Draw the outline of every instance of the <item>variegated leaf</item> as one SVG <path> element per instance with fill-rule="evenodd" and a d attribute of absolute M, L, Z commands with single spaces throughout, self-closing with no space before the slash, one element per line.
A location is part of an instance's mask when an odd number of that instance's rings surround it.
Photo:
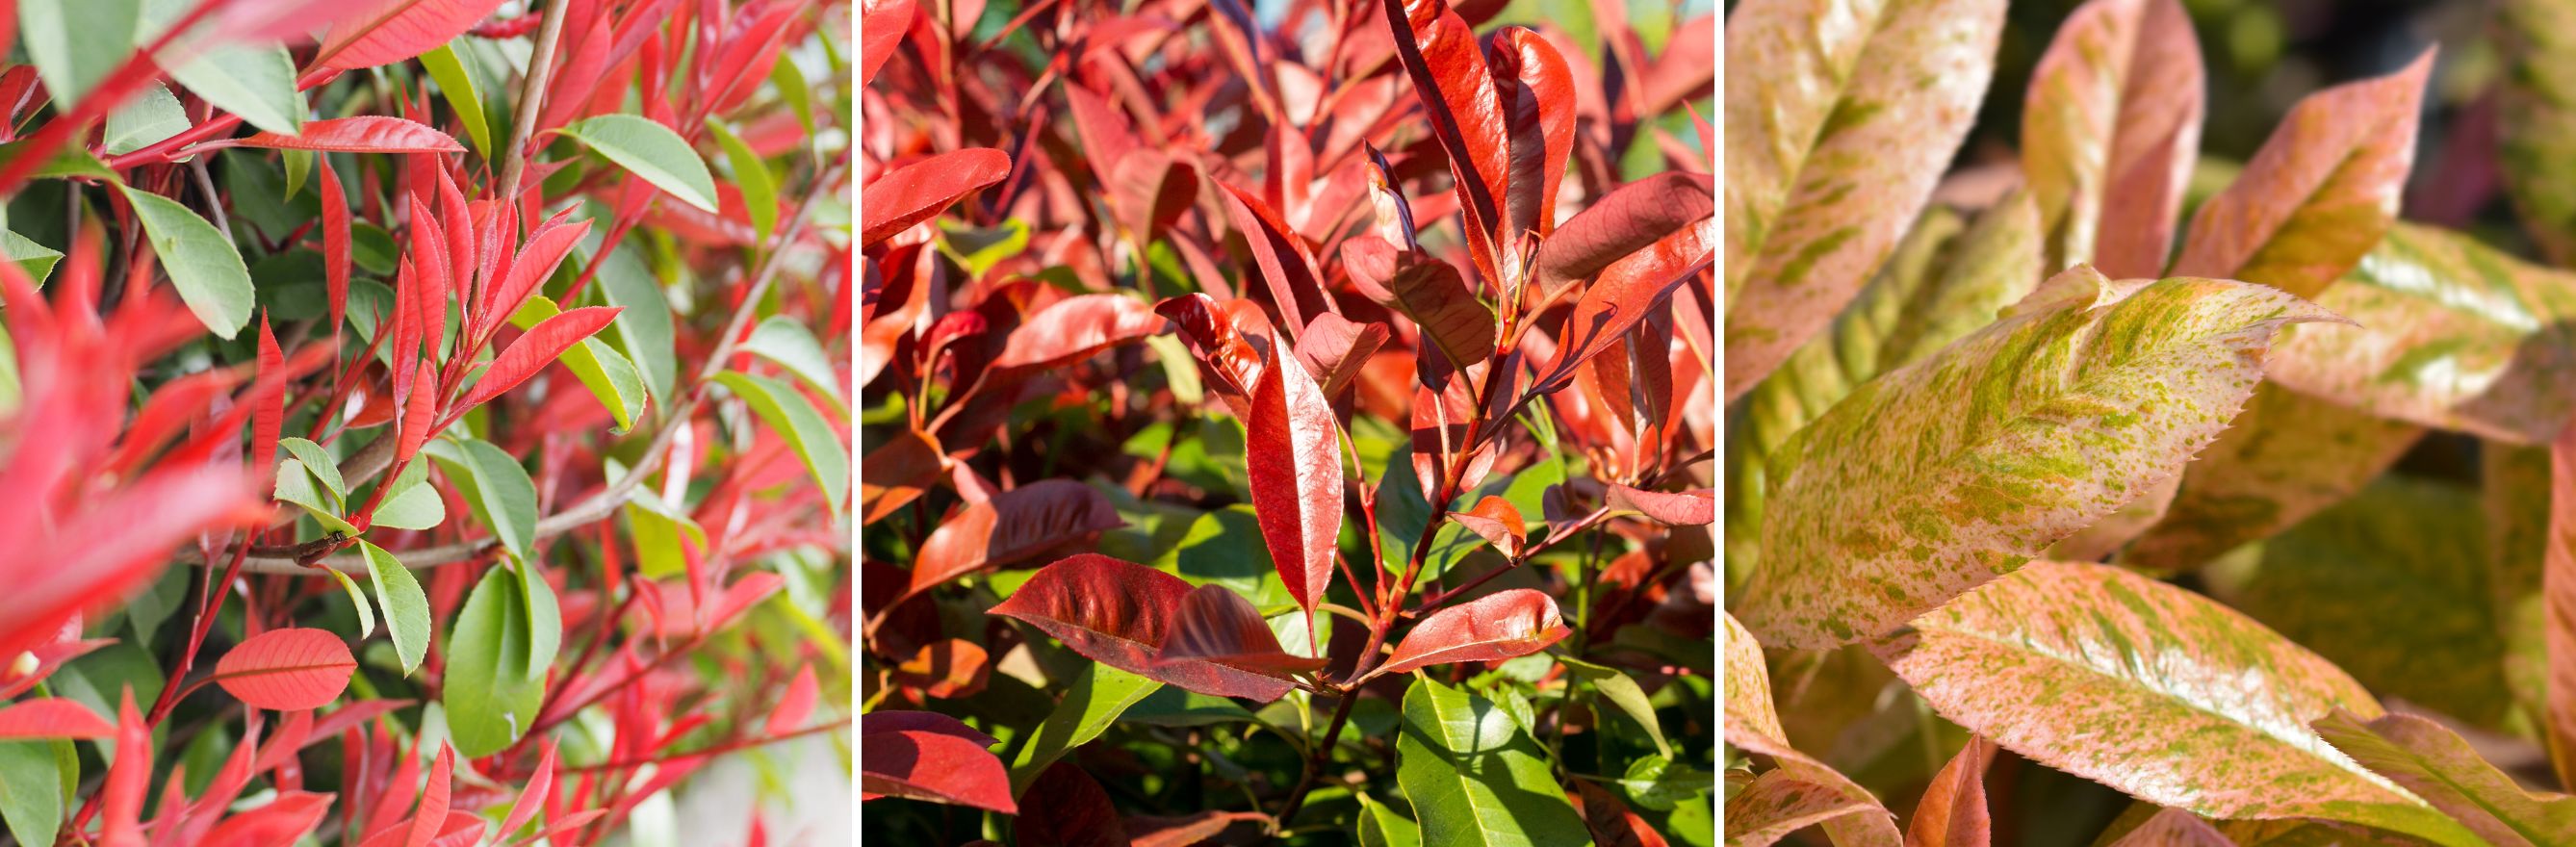
<path fill-rule="evenodd" d="M 2576 412 L 2576 384 L 2566 377 L 2576 370 L 2576 275 L 2526 263 L 2458 232 L 2401 223 L 2347 276 L 2317 297 L 2318 304 L 2354 320 L 2360 326 L 2303 328 L 2287 332 L 2266 372 L 2278 384 L 2381 416 L 2522 444 L 2545 444 Z"/>
<path fill-rule="evenodd" d="M 2112 847 L 2235 847 L 2236 843 L 2200 817 L 2184 810 L 2167 808 L 2156 813 L 2144 823 L 2112 843 Z"/>
<path fill-rule="evenodd" d="M 1832 787 L 1796 779 L 1785 770 L 1774 769 L 1763 774 L 1728 798 L 1724 815 L 1727 843 L 1736 847 L 1766 847 L 1801 829 L 1869 809 L 1871 804 L 1852 798 Z"/>
<path fill-rule="evenodd" d="M 2553 261 L 2561 266 L 2576 262 L 2576 4 L 2565 0 L 2502 0 L 2496 4 L 2491 32 L 2508 68 L 2497 79 L 2498 162 L 2504 174 L 2503 183 L 2523 225 Z"/>
<path fill-rule="evenodd" d="M 2153 277 L 2162 270 L 2197 150 L 2204 107 L 2202 59 L 2190 18 L 2179 0 L 2090 0 L 2065 21 L 2035 69 L 2022 116 L 2022 164 L 2040 211 L 2050 271 L 2089 261 L 2112 278 Z"/>
<path fill-rule="evenodd" d="M 1739 397 L 1833 317 L 1868 278 L 1919 211 L 1971 125 L 1990 78 L 2005 6 L 2004 0 L 1748 0 L 1736 7 L 1725 27 L 1727 75 L 1724 233 L 1726 398 Z"/>
<path fill-rule="evenodd" d="M 2569 843 L 2576 838 L 2576 798 L 2561 794 L 2538 795 L 2522 790 L 2514 780 L 2481 758 L 2464 739 L 2434 721 L 2410 715 L 2386 715 L 2367 721 L 2340 710 L 2313 724 L 2325 739 L 2360 763 L 2410 790 L 2497 847 L 2527 847 Z"/>
<path fill-rule="evenodd" d="M 2485 581 L 2495 613 L 2489 623 L 2497 629 L 2504 645 L 2503 673 L 2506 686 L 2526 715 L 2547 715 L 2550 655 L 2546 642 L 2545 566 L 2550 544 L 2552 452 L 2548 447 L 2519 447 L 2489 443 L 2480 446 L 2480 482 L 2488 551 Z"/>
<path fill-rule="evenodd" d="M 2236 413 L 2257 383 L 2262 356 L 2278 326 L 2335 317 L 2277 290 L 2230 281 L 2187 278 L 2113 283 L 2081 265 L 2041 285 L 2005 318 L 1920 361 L 1873 379 L 1769 457 L 1768 473 L 1775 482 L 1762 528 L 1763 559 L 1736 610 L 1747 626 L 1785 646 L 1821 648 L 1879 635 L 2018 565 L 2177 473 Z"/>
<path fill-rule="evenodd" d="M 1843 847 L 1896 847 L 1903 842 L 1892 817 L 1871 793 L 1835 770 L 1787 745 L 1773 701 L 1761 643 L 1731 615 L 1724 615 L 1725 633 L 1721 648 L 1725 664 L 1725 741 L 1730 745 L 1774 757 L 1783 779 L 1821 787 L 1842 800 L 1837 813 L 1775 831 L 1773 839 L 1821 819 L 1836 845 Z M 1738 812 L 1730 802 L 1729 817 Z"/>
<path fill-rule="evenodd" d="M 2274 534 L 2349 496 L 2390 466 L 2423 435 L 2423 427 L 2378 418 L 2267 384 L 2259 387 L 2241 414 L 2185 470 L 2183 482 L 2162 520 L 2126 548 L 2119 560 L 2122 564 L 2160 573 L 2194 570 L 2241 544 Z"/>
<path fill-rule="evenodd" d="M 2144 800 L 2213 817 L 2323 817 L 2396 830 L 2452 845 L 2476 844 L 2474 838 L 2412 795 L 2336 751 L 2307 726 L 2337 709 L 2375 716 L 2382 711 L 2366 690 L 2331 664 L 2215 601 L 2110 566 L 2044 561 L 1961 596 L 1875 648 L 1943 716 L 2043 765 L 2095 780 Z"/>

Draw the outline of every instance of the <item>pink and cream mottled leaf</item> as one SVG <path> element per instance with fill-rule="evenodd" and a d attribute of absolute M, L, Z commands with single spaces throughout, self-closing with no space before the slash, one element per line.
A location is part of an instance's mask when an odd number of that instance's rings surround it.
<path fill-rule="evenodd" d="M 2092 0 L 2076 10 L 2059 29 L 2035 71 L 2023 111 L 2022 168 L 2041 215 L 2049 270 L 2089 262 L 2114 279 L 2160 276 L 2198 149 L 2205 87 L 2200 49 L 2188 14 L 2179 0 Z"/>
<path fill-rule="evenodd" d="M 2412 792 L 2497 847 L 2526 847 L 2567 843 L 2576 837 L 2576 797 L 2553 793 L 2544 795 L 2524 791 L 2514 780 L 2483 759 L 2460 736 L 2430 719 L 2409 715 L 2384 715 L 2368 721 L 2339 709 L 2313 725 L 2326 740 L 2361 764 Z"/>

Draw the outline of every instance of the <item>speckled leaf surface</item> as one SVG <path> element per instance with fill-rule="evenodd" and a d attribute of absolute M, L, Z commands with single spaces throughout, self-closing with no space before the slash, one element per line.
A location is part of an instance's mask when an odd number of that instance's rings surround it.
<path fill-rule="evenodd" d="M 2563 750 L 2576 749 L 2576 427 L 2552 443 L 2550 513 L 2544 563 L 2542 595 L 2544 642 L 2550 661 L 2546 680 L 2547 705 L 2544 735 L 2552 746 Z M 2561 763 L 2560 775 L 2565 779 L 2576 767 Z"/>
<path fill-rule="evenodd" d="M 2480 486 L 2489 556 L 2485 566 L 2485 582 L 2496 611 L 2491 623 L 2501 635 L 2505 651 L 2503 667 L 2505 685 L 2525 715 L 2540 719 L 2547 714 L 2550 655 L 2547 645 L 2545 569 L 2549 553 L 2552 504 L 2552 450 L 2547 447 L 2517 447 L 2489 443 L 2480 448 Z"/>
<path fill-rule="evenodd" d="M 1869 792 L 1829 766 L 1794 749 L 1787 743 L 1773 699 L 1761 643 L 1731 615 L 1724 615 L 1723 658 L 1725 740 L 1729 745 L 1774 757 L 1778 772 L 1802 784 L 1821 786 L 1847 801 L 1840 812 L 1825 819 L 1826 829 L 1840 847 L 1895 847 L 1903 842 L 1892 817 Z M 1735 811 L 1730 803 L 1728 818 L 1732 824 Z M 1799 827 L 1779 831 L 1782 835 Z"/>
<path fill-rule="evenodd" d="M 2156 813 L 2143 824 L 2112 843 L 2113 847 L 2235 847 L 2236 843 L 2200 817 L 2184 810 L 2167 808 Z"/>
<path fill-rule="evenodd" d="M 2382 416 L 2522 444 L 2545 444 L 2576 412 L 2576 384 L 2565 377 L 2576 370 L 2576 275 L 2527 263 L 2457 232 L 2401 223 L 2348 275 L 2318 296 L 2318 304 L 2354 320 L 2358 327 L 2299 328 L 2286 333 L 2266 372 L 2278 384 Z"/>
<path fill-rule="evenodd" d="M 1793 778 L 1784 770 L 1774 770 L 1765 773 L 1729 797 L 1724 816 L 1727 844 L 1743 847 L 1766 847 L 1801 829 L 1835 818 L 1870 808 L 1869 804 L 1846 796 L 1833 788 Z"/>
<path fill-rule="evenodd" d="M 2430 708 L 2482 727 L 2502 728 L 2514 702 L 2503 676 L 2505 648 L 2487 578 L 2488 542 L 2477 494 L 2463 486 L 2389 474 L 2350 499 L 2322 511 L 2261 545 L 2259 556 L 2233 556 L 2203 571 L 2208 593 L 2328 659 L 2375 692 Z"/>
<path fill-rule="evenodd" d="M 1876 647 L 1883 658 L 1944 716 L 2036 762 L 2097 781 L 2145 800 L 2214 817 L 2320 817 L 2366 823 L 2457 843 L 2462 833 L 2418 800 L 2326 744 L 2307 725 L 2338 708 L 2375 716 L 2381 711 L 2368 692 L 2331 664 L 2217 602 L 2110 566 L 2053 562 L 2035 564 L 1962 596 Z"/>
<path fill-rule="evenodd" d="M 2290 110 L 2232 185 L 2198 207 L 2171 274 L 2222 277 L 2275 286 L 2296 295 L 2313 296 L 2352 268 L 2378 242 L 2396 216 L 2405 180 L 2413 161 L 2421 99 L 2433 57 L 2429 51 L 2395 74 L 2329 88 L 2304 98 Z"/>
<path fill-rule="evenodd" d="M 1732 615 L 1721 613 L 1725 624 L 1722 646 L 1725 714 L 1731 727 L 1740 724 L 1749 731 L 1770 739 L 1786 739 L 1773 702 L 1764 655 L 1760 642 Z"/>
<path fill-rule="evenodd" d="M 2502 0 L 2496 4 L 2491 32 L 2507 68 L 2497 79 L 2497 126 L 2500 144 L 2498 162 L 2506 178 L 2502 181 L 2524 227 L 2555 262 L 2564 265 L 2576 260 L 2576 4 L 2565 0 Z"/>
<path fill-rule="evenodd" d="M 2162 271 L 2198 147 L 2205 87 L 2201 54 L 2190 20 L 2180 0 L 2092 0 L 2076 10 L 2058 30 L 2033 74 L 2023 110 L 2022 165 L 2046 232 L 2047 267 L 2053 270 L 2089 261 L 2111 278 L 2152 278 Z"/>
<path fill-rule="evenodd" d="M 1724 231 L 1726 397 L 1739 396 L 1824 325 L 1866 281 L 1922 207 L 1972 122 L 1991 75 L 2005 6 L 2004 0 L 1745 0 L 1726 21 L 1726 111 Z"/>
<path fill-rule="evenodd" d="M 2152 571 L 2175 572 L 2197 569 L 2241 544 L 2274 534 L 2353 494 L 2391 465 L 2425 433 L 2423 427 L 2378 418 L 2268 384 L 2259 387 L 2241 415 L 2187 466 L 2182 485 L 2163 519 L 2124 550 L 2119 562 Z"/>
<path fill-rule="evenodd" d="M 2367 721 L 2341 710 L 2313 723 L 2323 737 L 2360 763 L 2410 790 L 2497 847 L 2576 843 L 2576 798 L 2561 794 L 2538 795 L 2522 790 L 2514 780 L 2481 758 L 2466 740 L 2435 721 L 2411 715 L 2386 715 Z"/>
<path fill-rule="evenodd" d="M 1762 529 L 1763 560 L 1734 611 L 1747 627 L 1784 647 L 1823 648 L 1878 635 L 2018 565 L 2175 474 L 2232 419 L 2257 382 L 2262 354 L 2276 329 L 2286 323 L 2334 319 L 2329 313 L 2272 289 L 2229 281 L 2187 278 L 2112 283 L 2083 266 L 2052 278 L 2014 308 L 2015 313 L 1925 359 L 1868 382 L 1769 457 L 1768 472 L 1774 483 Z"/>

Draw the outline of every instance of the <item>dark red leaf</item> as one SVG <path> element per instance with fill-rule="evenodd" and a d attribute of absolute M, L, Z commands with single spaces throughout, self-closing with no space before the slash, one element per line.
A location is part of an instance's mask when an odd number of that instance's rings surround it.
<path fill-rule="evenodd" d="M 1447 370 L 1462 369 L 1485 361 L 1493 354 L 1496 343 L 1496 318 L 1492 310 L 1474 294 L 1455 267 L 1437 258 L 1419 252 L 1398 254 L 1395 271 L 1383 284 L 1391 300 L 1383 303 L 1411 317 L 1421 329 L 1422 335 L 1447 361 Z"/>
<path fill-rule="evenodd" d="M 914 563 L 911 579 L 902 599 L 983 569 L 1014 563 L 1101 531 L 1125 525 L 1105 495 L 1081 483 L 1067 479 L 1047 479 L 997 494 L 983 503 L 969 505 L 952 517 L 923 542 Z"/>
<path fill-rule="evenodd" d="M 331 28 L 315 60 L 317 66 L 348 70 L 363 69 L 408 60 L 443 45 L 491 15 L 504 0 L 364 0 L 373 6 L 368 13 L 351 16 Z"/>
<path fill-rule="evenodd" d="M 1714 489 L 1699 489 L 1680 492 L 1645 491 L 1613 483 L 1606 486 L 1605 500 L 1610 508 L 1640 512 L 1658 522 L 1670 525 L 1706 525 L 1716 520 Z"/>
<path fill-rule="evenodd" d="M 1574 789 L 1569 792 L 1569 799 L 1584 818 L 1597 847 L 1667 847 L 1668 842 L 1644 820 L 1620 801 L 1614 793 L 1587 780 L 1571 780 Z"/>
<path fill-rule="evenodd" d="M 1243 236 L 1275 304 L 1284 320 L 1300 329 L 1311 315 L 1334 310 L 1313 269 L 1314 263 L 1302 241 L 1282 223 L 1280 217 L 1257 196 L 1220 181 L 1231 223 Z"/>
<path fill-rule="evenodd" d="M 1477 269 L 1488 281 L 1518 277 L 1503 268 L 1517 264 L 1516 256 L 1502 258 L 1494 239 L 1502 218 L 1501 199 L 1506 193 L 1509 170 L 1509 120 L 1471 28 L 1444 0 L 1382 0 L 1398 57 L 1411 80 L 1442 149 L 1447 153 L 1466 222 L 1465 228 Z"/>
<path fill-rule="evenodd" d="M 867 795 L 890 796 L 981 808 L 1006 814 L 1018 814 L 1018 807 L 1010 795 L 1008 776 L 1002 764 L 986 747 L 951 734 L 901 730 L 866 733 L 859 754 L 862 792 Z"/>
<path fill-rule="evenodd" d="M 1246 341 L 1225 308 L 1207 294 L 1194 293 L 1163 300 L 1155 306 L 1156 312 L 1172 319 L 1211 377 L 1209 381 L 1225 397 L 1248 404 L 1252 389 L 1263 369 L 1263 356 Z"/>
<path fill-rule="evenodd" d="M 1328 312 L 1317 316 L 1309 323 L 1297 344 L 1297 355 L 1310 372 L 1325 375 L 1321 382 L 1322 393 L 1328 398 L 1337 397 L 1362 370 L 1368 360 L 1391 336 L 1385 325 L 1376 323 L 1356 324 L 1338 314 Z"/>
<path fill-rule="evenodd" d="M 1134 816 L 1127 818 L 1126 826 L 1132 837 L 1131 847 L 1190 847 L 1210 842 L 1235 824 L 1246 822 L 1268 822 L 1268 815 L 1256 812 L 1210 810 L 1184 816 Z"/>
<path fill-rule="evenodd" d="M 1075 132 L 1080 140 L 1086 159 L 1097 176 L 1106 179 L 1126 157 L 1143 146 L 1126 116 L 1089 87 L 1078 83 L 1068 83 L 1063 88 Z"/>
<path fill-rule="evenodd" d="M 1325 594 L 1333 571 L 1333 556 L 1343 517 L 1344 488 L 1336 417 L 1326 397 L 1294 355 L 1270 354 L 1251 396 L 1251 416 L 1246 422 L 1246 465 L 1251 498 L 1273 562 L 1289 593 L 1309 615 Z"/>
<path fill-rule="evenodd" d="M 1571 218 L 1540 245 L 1533 263 L 1533 281 L 1545 297 L 1552 299 L 1563 285 L 1594 277 L 1611 264 L 1714 216 L 1715 202 L 1712 178 L 1707 175 L 1665 173 L 1619 186 Z"/>
<path fill-rule="evenodd" d="M 914 732 L 952 736 L 972 742 L 978 747 L 988 748 L 1000 742 L 991 736 L 971 728 L 954 717 L 931 712 L 892 710 L 882 710 L 867 713 L 860 721 L 860 735 L 872 736 L 879 733 Z"/>
<path fill-rule="evenodd" d="M 1506 557 L 1517 559 L 1524 548 L 1524 536 L 1527 525 L 1522 515 L 1508 500 L 1498 496 L 1488 495 L 1467 512 L 1452 514 L 1451 518 L 1486 540 Z"/>
<path fill-rule="evenodd" d="M 862 20 L 859 30 L 861 38 L 861 60 L 857 75 L 859 88 L 865 89 L 878 70 L 895 52 L 914 17 L 916 6 L 914 0 L 862 0 Z"/>
<path fill-rule="evenodd" d="M 1181 578 L 1148 567 L 1097 554 L 1083 554 L 1060 560 L 1043 568 L 989 613 L 1015 618 L 1039 628 L 1082 655 L 1123 670 L 1157 678 L 1156 658 L 1191 586 Z"/>
<path fill-rule="evenodd" d="M 235 815 L 206 834 L 198 844 L 202 847 L 268 847 L 296 843 L 305 835 L 311 832 L 329 810 L 334 799 L 333 795 L 298 791 L 281 792 L 269 805 Z"/>
<path fill-rule="evenodd" d="M 515 387 L 558 359 L 564 351 L 602 330 L 622 311 L 621 307 L 602 306 L 572 309 L 548 318 L 532 327 L 498 355 L 481 378 L 460 402 L 459 408 L 472 408 Z"/>
<path fill-rule="evenodd" d="M 888 172 L 864 188 L 861 204 L 863 223 L 860 247 L 876 244 L 936 215 L 968 194 L 1001 181 L 1012 167 L 1008 156 L 998 149 L 968 148 L 942 154 Z"/>
<path fill-rule="evenodd" d="M 1495 31 L 1490 38 L 1491 70 L 1508 124 L 1509 157 L 1508 190 L 1501 199 L 1503 248 L 1516 250 L 1523 233 L 1549 234 L 1555 229 L 1555 202 L 1572 149 L 1576 125 L 1574 79 L 1564 59 L 1532 29 L 1508 25 Z"/>
<path fill-rule="evenodd" d="M 1145 302 L 1123 294 L 1105 293 L 1072 296 L 1040 310 L 1011 332 L 1004 350 L 991 366 L 1000 370 L 1052 368 L 1080 361 L 1109 348 L 1138 341 L 1165 330 L 1168 322 Z"/>
<path fill-rule="evenodd" d="M 908 426 L 863 456 L 860 463 L 859 512 L 861 525 L 871 524 L 911 502 L 940 481 L 947 470 L 945 456 L 935 438 Z"/>
<path fill-rule="evenodd" d="M 1140 243 L 1149 244 L 1160 237 L 1187 210 L 1197 195 L 1198 183 L 1197 171 L 1184 158 L 1177 158 L 1159 150 L 1139 149 L 1125 156 L 1103 176 L 1117 220 Z"/>
<path fill-rule="evenodd" d="M 463 153 L 465 148 L 453 138 L 431 127 L 401 118 L 382 116 L 358 116 L 354 117 L 321 120 L 305 123 L 301 134 L 289 136 L 270 132 L 261 132 L 232 142 L 241 147 L 359 153 Z"/>
<path fill-rule="evenodd" d="M 308 628 L 275 629 L 249 638 L 224 655 L 217 665 L 213 679 L 236 698 L 255 708 L 282 710 L 312 709 L 328 704 L 345 690 L 356 665 L 347 644 L 331 631 Z"/>
<path fill-rule="evenodd" d="M 1435 664 L 1508 659 L 1540 651 L 1571 633 L 1563 624 L 1555 599 L 1535 589 L 1509 589 L 1436 611 L 1411 630 L 1399 644 L 1386 664 L 1369 675 L 1400 673 Z"/>
<path fill-rule="evenodd" d="M 83 705 L 65 698 L 49 697 L 20 702 L 0 709 L 0 740 L 40 738 L 93 739 L 106 737 L 115 733 L 115 727 Z"/>
<path fill-rule="evenodd" d="M 1717 237 L 1715 218 L 1711 217 L 1686 227 L 1604 268 L 1576 305 L 1558 337 L 1555 357 L 1539 371 L 1532 390 L 1538 393 L 1554 392 L 1571 382 L 1575 368 L 1607 348 L 1655 310 L 1662 309 L 1674 290 L 1713 259 Z"/>
<path fill-rule="evenodd" d="M 346 194 L 327 156 L 316 156 L 320 172 L 319 191 L 322 203 L 322 229 L 330 325 L 335 335 L 344 327 L 351 263 L 350 216 Z"/>
<path fill-rule="evenodd" d="M 1057 762 L 1046 769 L 1023 791 L 1022 800 L 1038 813 L 1021 816 L 1014 831 L 1021 847 L 1130 847 L 1130 838 L 1107 793 L 1086 773 L 1070 762 Z"/>
<path fill-rule="evenodd" d="M 1286 654 L 1264 619 L 1248 601 L 1221 585 L 1204 585 L 1186 594 L 1158 655 L 1155 677 L 1197 692 L 1265 701 L 1277 700 L 1289 690 L 1295 674 L 1319 670 L 1325 661 Z"/>

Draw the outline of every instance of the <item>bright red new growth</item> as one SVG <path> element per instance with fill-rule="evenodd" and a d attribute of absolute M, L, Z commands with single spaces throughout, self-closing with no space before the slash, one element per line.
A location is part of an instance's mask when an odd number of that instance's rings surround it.
<path fill-rule="evenodd" d="M 1544 592 L 1528 589 L 1510 589 L 1437 611 L 1413 628 L 1377 674 L 1399 674 L 1433 664 L 1509 659 L 1541 650 L 1571 634 L 1561 621 L 1555 599 Z"/>
<path fill-rule="evenodd" d="M 307 122 L 300 133 L 292 136 L 263 132 L 239 139 L 235 144 L 244 147 L 354 153 L 461 153 L 466 150 L 456 139 L 425 125 L 400 118 L 380 116 L 359 116 Z"/>
<path fill-rule="evenodd" d="M 339 635 L 321 629 L 291 628 L 266 632 L 242 642 L 219 660 L 213 680 L 245 704 L 261 709 L 290 710 L 318 708 L 333 701 L 346 689 L 357 662 Z"/>

